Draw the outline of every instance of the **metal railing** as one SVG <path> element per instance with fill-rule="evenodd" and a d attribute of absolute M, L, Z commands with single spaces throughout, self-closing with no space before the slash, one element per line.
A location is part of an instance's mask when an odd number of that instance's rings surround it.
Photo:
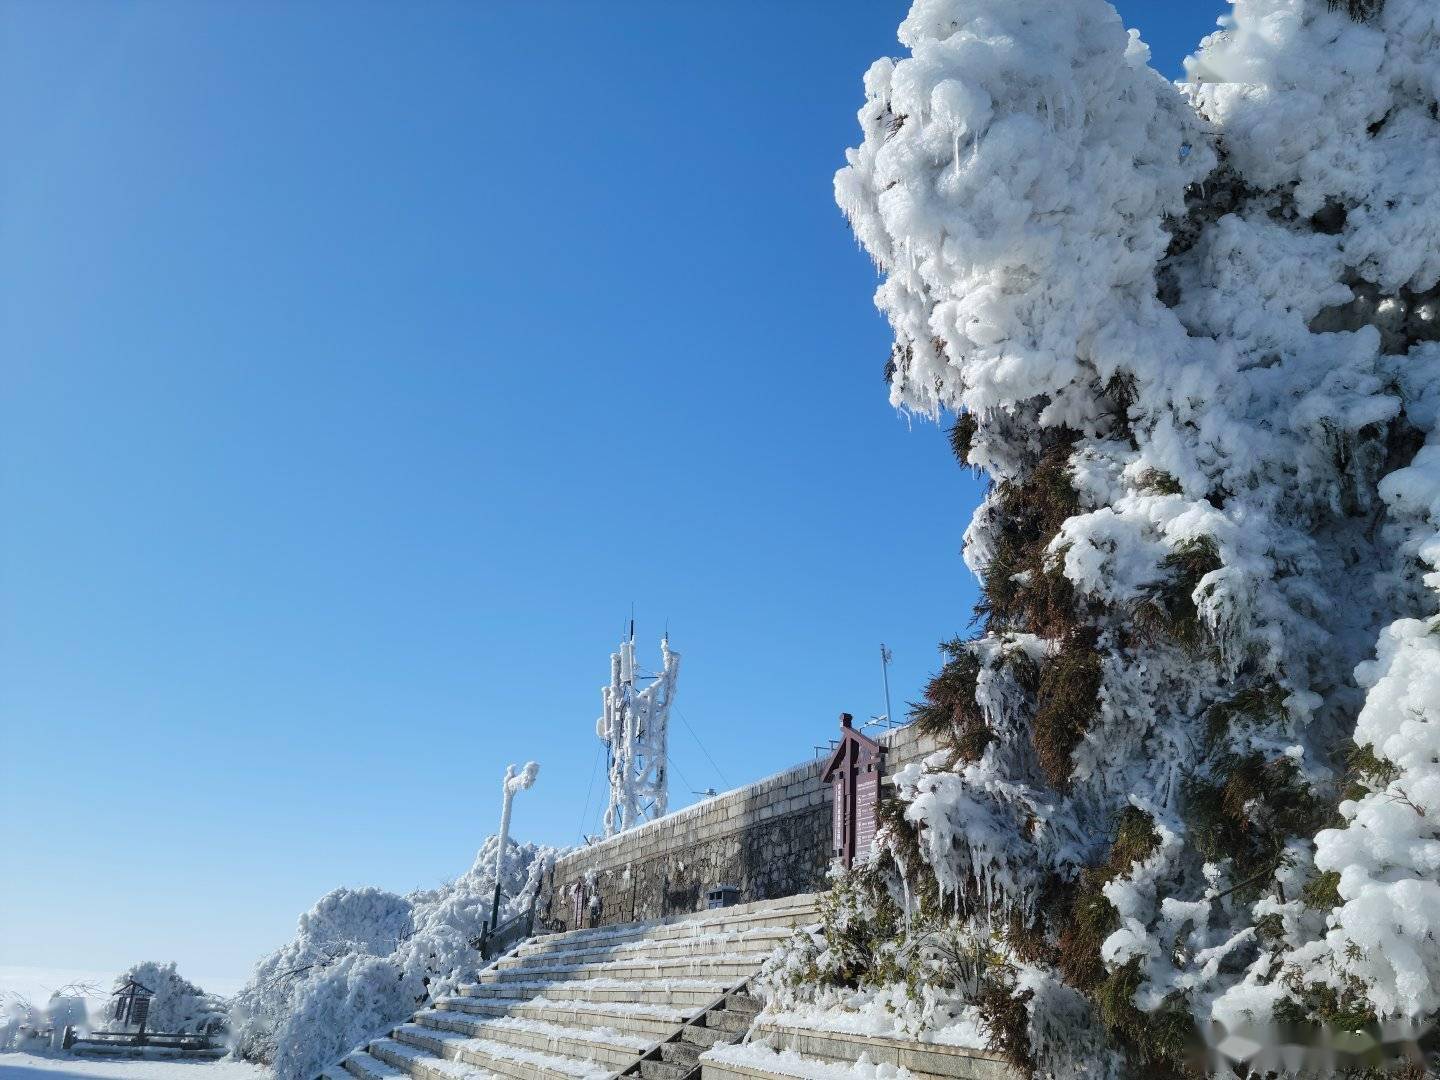
<path fill-rule="evenodd" d="M 509 949 L 531 935 L 535 918 L 537 895 L 533 893 L 526 909 L 507 919 L 501 921 L 492 928 L 487 919 L 477 944 L 483 960 L 487 962 Z"/>

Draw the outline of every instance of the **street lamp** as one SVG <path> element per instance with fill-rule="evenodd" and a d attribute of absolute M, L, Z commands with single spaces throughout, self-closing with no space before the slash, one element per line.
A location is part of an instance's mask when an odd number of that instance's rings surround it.
<path fill-rule="evenodd" d="M 489 931 L 493 934 L 498 925 L 498 914 L 501 895 L 503 866 L 507 842 L 513 797 L 518 791 L 531 787 L 538 775 L 539 764 L 530 760 L 518 774 L 515 764 L 508 765 L 503 782 L 503 798 L 495 865 L 495 887 Z"/>

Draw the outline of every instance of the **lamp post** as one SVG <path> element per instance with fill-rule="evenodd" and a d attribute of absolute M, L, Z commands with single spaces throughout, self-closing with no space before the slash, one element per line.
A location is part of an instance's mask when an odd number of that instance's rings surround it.
<path fill-rule="evenodd" d="M 516 792 L 532 786 L 538 774 L 539 765 L 531 760 L 518 773 L 515 764 L 508 765 L 502 785 L 503 797 L 495 866 L 495 888 L 489 932 L 494 933 L 497 927 L 502 884 L 502 873 L 509 828 L 513 798 Z"/>

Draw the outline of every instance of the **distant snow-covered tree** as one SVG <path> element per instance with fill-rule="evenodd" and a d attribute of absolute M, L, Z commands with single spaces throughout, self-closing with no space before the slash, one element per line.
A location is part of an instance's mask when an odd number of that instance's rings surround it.
<path fill-rule="evenodd" d="M 115 979 L 114 989 L 118 990 L 133 980 L 153 993 L 146 1018 L 146 1030 L 165 1032 L 210 1033 L 226 1030 L 228 1022 L 228 1004 L 224 998 L 208 993 L 179 974 L 175 963 L 147 961 L 133 965 Z M 121 1026 L 107 1016 L 105 1028 L 115 1030 Z"/>
<path fill-rule="evenodd" d="M 42 1014 L 27 997 L 17 992 L 0 992 L 0 1051 L 14 1050 L 22 1048 L 24 1040 L 33 1033 L 42 1021 Z"/>
<path fill-rule="evenodd" d="M 433 996 L 450 992 L 458 982 L 473 977 L 481 965 L 477 942 L 492 907 L 497 839 L 491 836 L 481 848 L 471 869 L 452 883 L 402 896 L 372 887 L 334 890 L 300 918 L 295 938 L 259 962 L 250 980 L 234 1000 L 235 1056 L 272 1066 L 277 1080 L 309 1080 L 360 1043 L 403 1021 Z M 501 919 L 522 912 L 535 895 L 556 850 L 511 840 L 507 846 Z"/>

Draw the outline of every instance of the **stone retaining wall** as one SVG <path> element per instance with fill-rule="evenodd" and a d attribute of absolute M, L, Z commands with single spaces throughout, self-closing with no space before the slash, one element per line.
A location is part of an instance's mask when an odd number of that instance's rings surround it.
<path fill-rule="evenodd" d="M 824 889 L 831 846 L 831 790 L 821 779 L 823 757 L 687 808 L 577 851 L 557 861 L 538 914 L 544 926 L 556 930 L 659 918 L 701 909 L 707 890 L 722 885 L 736 886 L 740 904 Z M 934 743 L 910 726 L 877 737 L 886 748 L 886 777 L 937 749 Z"/>

